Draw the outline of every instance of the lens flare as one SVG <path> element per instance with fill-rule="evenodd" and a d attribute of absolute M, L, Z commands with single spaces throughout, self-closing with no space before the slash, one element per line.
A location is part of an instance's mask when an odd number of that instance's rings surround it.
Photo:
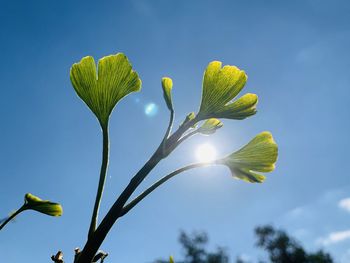
<path fill-rule="evenodd" d="M 156 115 L 158 111 L 158 106 L 154 103 L 149 103 L 145 105 L 144 111 L 147 116 L 152 117 Z"/>

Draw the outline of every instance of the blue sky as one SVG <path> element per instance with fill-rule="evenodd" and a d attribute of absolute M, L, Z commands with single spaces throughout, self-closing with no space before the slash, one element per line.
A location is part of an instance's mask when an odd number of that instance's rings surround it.
<path fill-rule="evenodd" d="M 91 55 L 97 58 L 122 51 L 128 56 L 143 82 L 142 92 L 130 95 L 117 105 L 110 123 L 111 145 L 110 167 L 101 212 L 102 216 L 134 174 L 158 145 L 168 123 L 168 112 L 162 97 L 160 78 L 168 75 L 174 80 L 173 97 L 178 125 L 187 113 L 198 109 L 201 93 L 201 79 L 208 61 L 217 60 L 245 69 L 249 77 L 245 91 L 259 94 L 258 114 L 244 121 L 224 121 L 224 127 L 213 136 L 194 138 L 184 144 L 156 168 L 142 185 L 140 190 L 170 171 L 195 160 L 195 147 L 206 142 L 215 145 L 220 155 L 232 152 L 261 131 L 270 130 L 279 144 L 280 152 L 277 168 L 262 185 L 253 185 L 232 179 L 227 169 L 218 167 L 200 169 L 182 174 L 158 190 L 116 224 L 101 248 L 110 253 L 109 262 L 149 262 L 158 257 L 182 257 L 177 240 L 179 229 L 208 231 L 213 249 L 217 245 L 225 245 L 232 256 L 243 255 L 247 258 L 255 258 L 262 255 L 254 246 L 253 228 L 258 225 L 270 223 L 287 230 L 311 250 L 324 247 L 341 263 L 350 262 L 350 178 L 347 170 L 349 141 L 350 55 L 350 4 L 346 1 L 173 1 L 169 0 L 95 1 L 1 1 L 0 15 L 1 53 L 0 75 L 2 96 L 0 107 L 1 127 L 0 131 L 1 217 L 21 205 L 26 191 L 63 204 L 65 214 L 60 218 L 50 218 L 34 212 L 23 213 L 0 233 L 0 256 L 8 262 L 32 261 L 43 263 L 59 249 L 64 251 L 67 262 L 71 260 L 74 247 L 84 245 L 97 185 L 101 154 L 101 136 L 98 122 L 76 95 L 69 81 L 69 67 L 84 56 Z M 152 117 L 145 114 L 145 104 L 154 103 L 158 110 Z"/>

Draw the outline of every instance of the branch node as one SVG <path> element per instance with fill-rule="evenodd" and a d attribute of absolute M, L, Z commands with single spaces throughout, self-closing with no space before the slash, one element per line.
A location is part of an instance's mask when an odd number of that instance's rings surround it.
<path fill-rule="evenodd" d="M 62 251 L 58 251 L 56 255 L 52 255 L 51 258 L 51 260 L 55 262 L 56 263 L 64 263 L 63 258 L 63 253 Z"/>

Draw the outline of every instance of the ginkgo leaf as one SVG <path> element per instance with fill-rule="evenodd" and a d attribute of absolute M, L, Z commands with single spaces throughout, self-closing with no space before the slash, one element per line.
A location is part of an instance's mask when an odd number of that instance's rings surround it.
<path fill-rule="evenodd" d="M 246 145 L 239 150 L 222 159 L 217 162 L 228 166 L 232 173 L 234 177 L 250 182 L 264 182 L 265 176 L 255 172 L 264 172 L 262 173 L 270 172 L 274 170 L 278 155 L 278 147 L 273 138 L 270 132 L 262 132 L 254 138 Z"/>
<path fill-rule="evenodd" d="M 264 175 L 253 172 L 248 170 L 236 168 L 237 169 L 229 167 L 233 176 L 234 177 L 238 179 L 242 180 L 246 182 L 253 183 L 260 183 L 264 182 L 266 178 Z"/>
<path fill-rule="evenodd" d="M 63 212 L 62 206 L 60 204 L 51 202 L 47 200 L 43 200 L 36 196 L 29 193 L 25 194 L 25 199 L 24 210 L 34 210 L 47 215 L 54 216 L 61 216 Z"/>
<path fill-rule="evenodd" d="M 70 71 L 70 77 L 72 84 L 78 95 L 88 106 L 98 119 L 101 125 L 102 126 L 106 126 L 108 122 L 110 114 L 117 103 L 125 96 L 132 92 L 139 91 L 141 87 L 141 81 L 136 72 L 132 70 L 132 66 L 125 55 L 121 53 L 104 57 L 98 61 L 98 73 L 94 59 L 90 56 L 85 57 L 78 63 L 73 64 Z"/>
<path fill-rule="evenodd" d="M 214 118 L 243 119 L 256 113 L 257 96 L 254 94 L 247 94 L 235 101 L 231 102 L 239 93 L 243 88 L 247 80 L 247 76 L 244 71 L 234 66 L 227 65 L 223 67 L 221 62 L 217 61 L 212 61 L 207 67 L 203 79 L 202 98 L 199 112 L 197 116 L 198 120 Z"/>
<path fill-rule="evenodd" d="M 258 102 L 258 98 L 256 94 L 247 93 L 238 99 L 231 103 L 225 106 L 224 106 L 222 110 L 217 112 L 212 115 L 215 117 L 231 119 L 236 119 L 241 120 L 253 115 L 257 112 L 256 110 L 256 106 Z"/>
<path fill-rule="evenodd" d="M 173 84 L 172 79 L 167 77 L 163 77 L 162 80 L 162 86 L 164 99 L 166 103 L 169 110 L 172 111 L 173 111 L 172 99 L 172 95 L 171 93 Z"/>
<path fill-rule="evenodd" d="M 219 120 L 215 118 L 211 118 L 207 120 L 202 124 L 202 126 L 198 128 L 198 132 L 205 135 L 209 135 L 215 133 L 217 129 L 221 128 L 223 125 L 223 123 Z"/>

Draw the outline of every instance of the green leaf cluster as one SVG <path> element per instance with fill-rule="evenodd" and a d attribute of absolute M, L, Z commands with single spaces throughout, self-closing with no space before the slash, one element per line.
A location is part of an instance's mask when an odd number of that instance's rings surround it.
<path fill-rule="evenodd" d="M 103 133 L 103 158 L 101 168 L 100 179 L 92 218 L 87 243 L 78 259 L 77 263 L 92 259 L 101 243 L 106 236 L 109 230 L 118 218 L 123 216 L 155 189 L 168 180 L 178 174 L 187 170 L 210 164 L 218 164 L 227 166 L 235 178 L 241 179 L 247 182 L 260 183 L 264 181 L 265 177 L 262 173 L 274 171 L 278 153 L 278 148 L 269 132 L 261 133 L 239 150 L 223 158 L 211 162 L 191 164 L 174 171 L 160 179 L 131 201 L 128 200 L 141 183 L 158 163 L 169 155 L 180 143 L 196 134 L 211 135 L 224 126 L 220 119 L 227 119 L 242 120 L 255 114 L 258 98 L 255 94 L 247 93 L 237 98 L 247 82 L 247 76 L 245 72 L 237 67 L 228 65 L 224 66 L 218 61 L 214 61 L 208 64 L 203 76 L 201 104 L 197 113 L 193 112 L 189 113 L 176 131 L 172 132 L 175 113 L 172 94 L 173 88 L 173 80 L 168 77 L 163 77 L 161 83 L 163 97 L 170 114 L 170 121 L 162 141 L 153 155 L 135 175 L 111 208 L 99 226 L 97 226 L 97 217 L 105 181 L 109 159 L 108 122 L 114 107 L 122 98 L 131 93 L 141 90 L 141 81 L 124 54 L 119 54 L 107 56 L 99 60 L 97 68 L 94 59 L 88 56 L 72 66 L 70 76 L 72 84 L 79 97 L 84 101 L 100 122 Z M 97 232 L 99 236 L 98 241 L 93 239 Z"/>

